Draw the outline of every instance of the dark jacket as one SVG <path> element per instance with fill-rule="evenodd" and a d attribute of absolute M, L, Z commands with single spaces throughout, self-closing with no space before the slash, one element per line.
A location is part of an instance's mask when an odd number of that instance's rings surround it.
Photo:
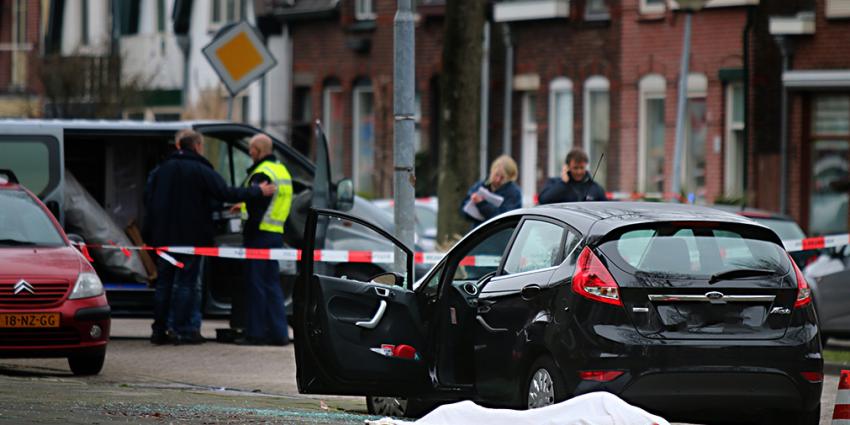
<path fill-rule="evenodd" d="M 470 216 L 463 211 L 464 206 L 470 201 L 471 195 L 483 186 L 495 194 L 504 197 L 502 204 L 498 207 L 486 201 L 479 202 L 476 206 L 483 217 L 485 222 L 491 218 L 508 211 L 521 208 L 522 204 L 522 194 L 518 185 L 513 182 L 508 182 L 495 191 L 488 185 L 485 186 L 485 182 L 479 181 L 470 188 L 466 196 L 460 206 L 461 213 L 466 219 L 471 221 L 476 225 L 483 222 L 476 219 Z"/>
<path fill-rule="evenodd" d="M 215 234 L 212 215 L 220 206 L 220 202 L 237 202 L 256 197 L 262 197 L 262 191 L 257 187 L 243 188 L 230 188 L 224 180 L 214 169 L 207 159 L 194 152 L 179 149 L 149 175 L 145 192 L 146 215 L 145 230 L 146 243 L 156 246 L 212 246 Z"/>
<path fill-rule="evenodd" d="M 254 239 L 260 234 L 259 226 L 271 202 L 272 197 L 261 197 L 250 199 L 246 202 L 246 208 L 248 217 L 244 224 L 243 231 L 244 240 L 249 241 Z M 267 182 L 271 183 L 271 179 L 264 173 L 258 173 L 252 176 L 251 175 L 260 164 L 266 161 L 278 162 L 274 155 L 270 154 L 256 162 L 246 170 L 248 176 L 251 176 L 248 186 L 255 187 L 263 182 Z"/>
<path fill-rule="evenodd" d="M 607 197 L 605 192 L 601 185 L 592 180 L 590 174 L 585 174 L 585 178 L 578 182 L 571 177 L 569 183 L 564 183 L 560 177 L 556 177 L 548 179 L 538 197 L 538 203 L 542 205 L 547 204 L 567 202 L 592 201 L 607 201 Z"/>

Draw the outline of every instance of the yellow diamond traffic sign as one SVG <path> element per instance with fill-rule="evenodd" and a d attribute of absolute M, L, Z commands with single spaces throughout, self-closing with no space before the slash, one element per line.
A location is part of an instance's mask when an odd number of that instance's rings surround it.
<path fill-rule="evenodd" d="M 276 61 L 263 43 L 255 28 L 243 21 L 220 31 L 212 41 L 201 50 L 232 95 L 236 94 L 276 65 Z"/>

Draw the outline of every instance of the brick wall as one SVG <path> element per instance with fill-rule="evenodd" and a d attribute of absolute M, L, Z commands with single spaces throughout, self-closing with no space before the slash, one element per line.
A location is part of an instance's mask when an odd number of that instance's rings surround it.
<path fill-rule="evenodd" d="M 836 53 L 845 50 L 846 40 L 850 40 L 850 19 L 827 19 L 824 12 L 826 0 L 799 0 L 783 2 L 762 2 L 753 34 L 758 47 L 755 53 L 752 81 L 753 90 L 751 103 L 753 114 L 751 141 L 757 168 L 751 168 L 750 178 L 753 183 L 755 206 L 771 210 L 778 210 L 780 206 L 778 186 L 780 167 L 780 133 L 782 120 L 780 107 L 781 81 L 781 57 L 773 36 L 769 35 L 768 24 L 770 16 L 789 16 L 801 11 L 816 11 L 815 35 L 791 37 L 794 48 L 791 65 L 792 70 L 850 70 L 850 56 Z M 845 89 L 822 92 L 796 90 L 789 92 L 788 143 L 788 212 L 804 229 L 808 229 L 811 212 L 810 198 L 812 181 L 810 131 L 811 99 L 819 93 L 849 92 Z"/>
<path fill-rule="evenodd" d="M 674 152 L 678 84 L 685 16 L 669 11 L 661 15 L 645 16 L 639 13 L 639 0 L 623 0 L 622 5 L 622 36 L 620 133 L 621 147 L 619 167 L 621 171 L 619 185 L 621 190 L 637 190 L 639 168 L 639 82 L 645 75 L 658 74 L 666 79 L 665 109 L 665 188 L 669 188 L 672 174 Z M 743 33 L 746 22 L 746 7 L 706 9 L 693 16 L 690 73 L 706 75 L 708 83 L 706 98 L 707 131 L 705 148 L 705 198 L 709 202 L 723 193 L 723 167 L 725 131 L 724 109 L 725 87 L 718 74 L 721 68 L 743 68 Z M 715 138 L 720 140 L 719 150 L 715 150 Z"/>
<path fill-rule="evenodd" d="M 552 126 L 549 122 L 550 112 L 550 83 L 557 78 L 566 77 L 573 83 L 573 140 L 574 146 L 587 148 L 583 142 L 584 120 L 584 82 L 592 76 L 601 76 L 608 79 L 610 86 L 610 137 L 605 159 L 608 164 L 608 185 L 616 188 L 620 173 L 618 166 L 620 154 L 618 117 L 620 110 L 619 75 L 620 44 L 619 31 L 620 22 L 616 8 L 610 10 L 612 20 L 602 21 L 585 21 L 580 2 L 573 2 L 569 19 L 558 19 L 518 22 L 510 24 L 515 46 L 515 75 L 526 74 L 537 74 L 540 79 L 540 86 L 536 91 L 537 163 L 538 191 L 549 174 L 550 150 L 549 139 Z M 515 92 L 513 106 L 513 156 L 520 163 L 522 150 L 522 92 Z"/>
<path fill-rule="evenodd" d="M 38 93 L 42 91 L 37 71 L 40 36 L 41 2 L 37 0 L 26 0 L 27 14 L 27 20 L 26 41 L 32 44 L 32 49 L 27 55 L 28 65 L 27 63 L 28 80 L 24 91 L 28 93 Z M 0 43 L 10 43 L 12 39 L 13 0 L 0 0 Z M 0 51 L 0 93 L 6 93 L 10 92 L 12 57 L 12 51 Z"/>
<path fill-rule="evenodd" d="M 358 27 L 363 24 L 354 19 L 354 0 L 343 0 L 339 7 L 339 16 L 322 20 L 296 21 L 291 24 L 293 43 L 293 68 L 296 82 L 300 75 L 309 76 L 312 111 L 312 117 L 322 117 L 322 93 L 326 83 L 332 80 L 340 82 L 345 100 L 344 105 L 343 143 L 345 154 L 345 175 L 351 176 L 353 169 L 353 95 L 355 84 L 367 80 L 371 82 L 375 98 L 376 133 L 375 160 L 377 197 L 391 196 L 393 157 L 392 153 L 393 133 L 392 77 L 393 73 L 393 20 L 397 3 L 392 0 L 375 0 L 377 17 L 372 28 Z M 416 91 L 420 95 L 422 118 L 420 122 L 422 147 L 427 148 L 430 142 L 431 126 L 436 124 L 430 115 L 432 109 L 431 100 L 433 77 L 439 74 L 442 51 L 442 18 L 432 16 L 421 18 L 416 25 Z M 367 52 L 358 52 L 350 47 L 354 44 L 364 41 L 371 44 Z"/>

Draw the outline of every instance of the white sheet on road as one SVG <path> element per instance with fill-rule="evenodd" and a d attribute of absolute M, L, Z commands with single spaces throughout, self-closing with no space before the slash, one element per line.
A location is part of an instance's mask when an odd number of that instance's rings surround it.
<path fill-rule="evenodd" d="M 605 392 L 596 392 L 575 397 L 563 402 L 542 408 L 530 410 L 491 409 L 480 406 L 470 401 L 465 401 L 441 406 L 415 422 L 409 422 L 387 418 L 376 421 L 367 421 L 368 424 L 379 425 L 443 425 L 480 423 L 490 425 L 666 425 L 670 424 L 661 417 L 652 415 L 640 408 L 630 405 L 615 395 Z"/>

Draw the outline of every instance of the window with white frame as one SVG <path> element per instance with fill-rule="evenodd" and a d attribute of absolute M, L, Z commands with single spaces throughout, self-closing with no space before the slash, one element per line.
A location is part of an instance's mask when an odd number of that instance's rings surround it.
<path fill-rule="evenodd" d="M 344 176 L 344 143 L 343 139 L 344 109 L 345 100 L 343 91 L 341 85 L 336 82 L 331 82 L 325 85 L 323 92 L 323 127 L 329 146 L 328 146 L 332 175 L 332 179 L 336 181 Z"/>
<path fill-rule="evenodd" d="M 686 193 L 695 195 L 697 199 L 702 199 L 705 195 L 706 144 L 707 136 L 707 77 L 703 74 L 691 74 L 688 78 L 688 97 L 685 121 L 684 167 L 682 167 L 682 188 Z"/>
<path fill-rule="evenodd" d="M 353 115 L 354 151 L 353 160 L 354 168 L 353 172 L 355 188 L 358 193 L 366 197 L 371 197 L 375 195 L 374 178 L 375 170 L 374 166 L 376 137 L 375 130 L 374 94 L 370 83 L 356 85 L 353 92 Z"/>
<path fill-rule="evenodd" d="M 231 22 L 237 22 L 242 19 L 244 10 L 244 0 L 210 0 L 211 9 L 210 12 L 210 29 L 216 29 Z"/>
<path fill-rule="evenodd" d="M 522 93 L 521 104 L 522 123 L 521 154 L 519 168 L 519 182 L 523 196 L 523 206 L 531 206 L 533 202 L 533 196 L 537 191 L 538 167 L 538 132 L 537 109 L 537 95 L 536 91 L 526 91 Z"/>
<path fill-rule="evenodd" d="M 656 14 L 663 13 L 666 9 L 666 0 L 640 0 L 640 14 Z"/>
<path fill-rule="evenodd" d="M 561 169 L 567 154 L 573 146 L 573 85 L 570 79 L 560 77 L 553 80 L 550 84 L 549 107 L 549 152 L 548 175 L 553 176 L 560 175 Z"/>
<path fill-rule="evenodd" d="M 827 18 L 843 18 L 850 17 L 850 0 L 826 0 L 826 13 Z"/>
<path fill-rule="evenodd" d="M 744 115 L 745 102 L 743 84 L 739 82 L 734 82 L 727 85 L 726 90 L 726 138 L 724 160 L 724 194 L 728 197 L 739 197 L 743 195 L 745 166 L 744 162 L 746 145 L 744 138 L 744 130 L 745 126 Z"/>
<path fill-rule="evenodd" d="M 850 118 L 850 95 L 838 93 L 824 93 L 813 96 L 810 108 L 811 121 L 810 134 L 811 163 L 809 210 L 809 232 L 812 236 L 848 232 L 848 205 L 850 201 L 847 191 L 834 189 L 831 183 L 844 181 L 850 178 Z"/>
<path fill-rule="evenodd" d="M 607 159 L 601 159 L 603 155 L 607 157 L 610 134 L 610 108 L 609 89 L 610 85 L 608 79 L 602 76 L 592 76 L 585 81 L 584 90 L 584 138 L 584 146 L 591 161 L 589 165 L 591 174 L 600 185 L 607 188 Z"/>
<path fill-rule="evenodd" d="M 374 0 L 355 0 L 355 19 L 360 20 L 374 20 L 376 17 L 374 6 Z"/>
<path fill-rule="evenodd" d="M 640 98 L 639 121 L 639 183 L 638 191 L 655 195 L 664 193 L 665 142 L 666 132 L 665 114 L 666 80 L 662 75 L 652 74 L 641 78 L 639 85 Z"/>

